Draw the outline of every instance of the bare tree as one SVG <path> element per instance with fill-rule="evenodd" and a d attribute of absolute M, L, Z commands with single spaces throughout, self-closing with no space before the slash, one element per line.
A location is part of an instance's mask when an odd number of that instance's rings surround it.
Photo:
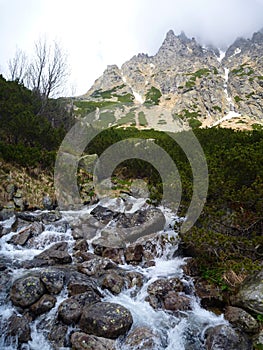
<path fill-rule="evenodd" d="M 31 89 L 39 94 L 42 98 L 46 99 L 50 97 L 54 97 L 63 92 L 63 88 L 69 75 L 69 70 L 67 62 L 67 55 L 56 41 L 49 45 L 46 40 L 41 38 L 35 43 L 33 57 L 28 63 L 25 55 L 21 50 L 17 50 L 15 57 L 11 60 L 9 60 L 9 71 L 11 80 L 15 80 L 17 79 Z"/>
<path fill-rule="evenodd" d="M 9 76 L 10 80 L 17 80 L 21 83 L 24 83 L 26 79 L 28 66 L 26 54 L 20 49 L 17 49 L 14 58 L 9 60 L 8 62 Z"/>
<path fill-rule="evenodd" d="M 28 75 L 28 85 L 34 90 L 40 93 L 43 97 L 47 98 L 51 96 L 54 96 L 62 92 L 61 90 L 65 84 L 69 74 L 69 71 L 67 61 L 67 56 L 61 48 L 57 42 L 53 42 L 53 45 L 47 44 L 46 40 L 40 39 L 35 43 L 35 49 L 34 56 L 29 66 Z"/>

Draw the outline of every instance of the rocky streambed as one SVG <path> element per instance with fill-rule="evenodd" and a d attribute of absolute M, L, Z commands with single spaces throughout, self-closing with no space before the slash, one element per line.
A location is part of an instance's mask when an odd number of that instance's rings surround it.
<path fill-rule="evenodd" d="M 263 335 L 260 331 L 260 322 L 255 317 L 263 312 L 262 299 L 263 301 L 262 272 L 245 281 L 236 296 L 227 304 L 222 303 L 222 313 L 216 314 L 201 307 L 208 300 L 213 303 L 212 292 L 198 287 L 196 281 L 187 274 L 190 259 L 180 256 L 178 236 L 174 229 L 174 224 L 183 220 L 177 217 L 167 208 L 154 208 L 147 204 L 145 199 L 125 195 L 121 198 L 105 198 L 96 204 L 84 207 L 77 211 L 43 211 L 14 213 L 10 211 L 1 211 L 0 236 L 1 271 L 0 284 L 0 348 L 8 350 L 21 349 L 34 349 L 38 350 L 65 349 L 85 350 L 116 349 L 137 350 L 141 349 L 200 350 L 237 350 L 247 350 L 261 347 Z"/>

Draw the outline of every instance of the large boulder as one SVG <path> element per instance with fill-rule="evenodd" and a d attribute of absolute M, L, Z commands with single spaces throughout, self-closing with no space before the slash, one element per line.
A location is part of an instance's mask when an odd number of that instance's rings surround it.
<path fill-rule="evenodd" d="M 66 242 L 59 242 L 54 244 L 49 248 L 43 251 L 43 252 L 36 256 L 34 258 L 32 261 L 33 265 L 35 262 L 36 266 L 43 266 L 46 262 L 46 265 L 66 264 L 72 262 L 72 258 L 68 252 L 68 243 Z"/>
<path fill-rule="evenodd" d="M 252 350 L 252 345 L 250 341 L 242 334 L 236 331 L 231 327 L 227 325 L 220 325 L 213 328 L 211 328 L 207 331 L 206 348 L 208 350 L 245 350 Z"/>
<path fill-rule="evenodd" d="M 247 278 L 245 280 L 240 287 L 239 291 L 232 301 L 232 304 L 243 308 L 259 314 L 263 314 L 263 285 L 262 281 L 263 279 L 263 268 L 262 270 L 253 274 Z"/>
<path fill-rule="evenodd" d="M 76 332 L 71 335 L 72 350 L 103 350 L 107 349 L 108 350 L 114 350 L 116 349 L 114 340 L 98 337 L 91 335 L 86 334 L 82 332 Z"/>
<path fill-rule="evenodd" d="M 258 323 L 254 317 L 253 317 L 248 313 L 242 309 L 236 307 L 229 306 L 226 310 L 224 315 L 227 320 L 231 323 L 233 327 L 247 333 L 257 333 L 259 327 Z"/>
<path fill-rule="evenodd" d="M 19 343 L 23 343 L 28 342 L 31 338 L 31 332 L 29 324 L 29 322 L 24 316 L 20 316 L 13 314 L 8 320 L 7 331 L 7 335 L 14 337 L 17 337 Z"/>
<path fill-rule="evenodd" d="M 97 285 L 93 279 L 84 274 L 75 271 L 73 272 L 72 272 L 69 278 L 67 289 L 68 289 L 69 296 L 71 296 L 91 291 L 95 293 L 99 296 L 101 296 L 101 293 L 97 290 Z"/>
<path fill-rule="evenodd" d="M 58 309 L 58 319 L 62 321 L 63 323 L 68 325 L 72 324 L 76 324 L 79 320 L 82 313 L 83 307 L 100 301 L 100 297 L 94 292 L 93 291 L 89 291 L 82 294 L 79 294 L 71 297 L 63 301 L 60 305 Z"/>
<path fill-rule="evenodd" d="M 161 210 L 155 208 L 151 208 L 146 210 L 140 210 L 132 214 L 128 214 L 122 215 L 120 220 L 118 221 L 117 228 L 117 232 L 120 232 L 125 242 L 132 243 L 141 238 L 147 235 L 153 234 L 163 230 L 165 223 L 165 218 Z"/>
<path fill-rule="evenodd" d="M 131 327 L 133 322 L 132 316 L 129 310 L 119 304 L 106 302 L 101 302 L 84 308 L 79 324 L 81 329 L 88 334 L 92 334 L 97 336 L 111 339 L 115 339 L 118 337 L 127 333 Z"/>
<path fill-rule="evenodd" d="M 24 277 L 23 277 L 15 281 L 12 287 L 11 288 L 10 294 L 10 298 L 14 305 L 24 307 L 24 308 L 29 306 L 33 304 L 40 299 L 43 294 L 44 296 L 45 290 L 45 289 L 44 285 L 39 277 L 35 276 L 29 276 L 31 275 Z"/>

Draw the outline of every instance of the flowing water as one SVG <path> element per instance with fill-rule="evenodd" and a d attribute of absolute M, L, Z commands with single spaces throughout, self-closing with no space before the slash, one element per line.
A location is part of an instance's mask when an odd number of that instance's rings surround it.
<path fill-rule="evenodd" d="M 180 257 L 177 251 L 178 247 L 174 243 L 177 239 L 177 234 L 173 229 L 175 221 L 181 220 L 169 210 L 162 207 L 161 209 L 166 218 L 165 233 L 169 239 L 165 247 L 160 245 L 155 258 L 155 266 L 148 267 L 136 266 L 124 264 L 119 266 L 125 270 L 138 272 L 144 276 L 144 284 L 139 291 L 134 288 L 125 290 L 118 295 L 113 295 L 108 291 L 103 290 L 104 301 L 115 302 L 124 306 L 130 310 L 134 319 L 133 327 L 144 326 L 152 330 L 155 337 L 155 349 L 180 350 L 205 350 L 204 339 L 204 334 L 207 328 L 226 323 L 222 316 L 218 316 L 202 308 L 199 301 L 194 292 L 193 281 L 183 273 L 182 267 L 186 262 L 186 258 Z M 45 225 L 45 229 L 36 239 L 33 247 L 28 248 L 14 245 L 8 242 L 15 233 L 11 232 L 0 239 L 0 253 L 1 259 L 8 267 L 9 272 L 1 287 L 0 296 L 0 349 L 11 350 L 19 349 L 16 338 L 7 338 L 5 331 L 6 320 L 14 313 L 19 314 L 18 310 L 13 307 L 8 297 L 8 291 L 12 282 L 19 277 L 23 275 L 28 271 L 20 267 L 21 262 L 32 258 L 58 241 L 67 241 L 69 245 L 69 250 L 71 254 L 74 243 L 70 227 L 67 222 L 71 223 L 90 212 L 96 205 L 77 211 L 62 212 L 62 218 L 59 223 Z M 159 278 L 177 277 L 189 288 L 191 300 L 191 310 L 177 313 L 153 309 L 145 299 L 148 295 L 147 287 Z M 55 307 L 49 312 L 36 318 L 30 325 L 32 340 L 21 346 L 21 350 L 52 350 L 53 348 L 47 339 L 45 325 L 55 319 L 59 304 L 68 296 L 65 287 L 58 296 Z M 122 199 L 104 199 L 99 204 L 112 210 L 125 213 L 133 213 L 140 209 L 147 207 L 145 200 L 130 198 L 124 202 Z M 11 227 L 15 220 L 14 216 L 2 223 L 6 228 Z M 121 340 L 117 340 L 117 348 L 126 350 Z M 91 238 L 91 241 L 101 235 L 99 229 L 95 237 Z M 68 337 L 74 328 L 68 327 Z M 117 222 L 110 222 L 107 226 L 114 226 Z M 71 348 L 60 348 L 61 350 Z"/>

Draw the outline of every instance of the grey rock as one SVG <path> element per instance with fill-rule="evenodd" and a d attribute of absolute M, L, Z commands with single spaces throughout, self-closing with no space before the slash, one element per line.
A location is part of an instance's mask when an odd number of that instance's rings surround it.
<path fill-rule="evenodd" d="M 220 325 L 210 329 L 207 331 L 206 348 L 208 350 L 226 350 L 224 349 L 231 350 L 252 350 L 252 345 L 250 341 L 243 335 L 227 325 Z"/>
<path fill-rule="evenodd" d="M 232 301 L 233 305 L 239 306 L 243 308 L 251 311 L 255 313 L 263 314 L 263 282 L 262 284 L 263 276 L 263 269 L 253 274 L 246 279 L 242 284 L 236 296 L 234 296 Z"/>
<path fill-rule="evenodd" d="M 73 332 L 71 336 L 72 350 L 106 350 L 104 349 L 110 350 L 114 350 L 116 349 L 114 340 L 98 337 L 81 332 Z"/>
<path fill-rule="evenodd" d="M 25 343 L 31 340 L 31 330 L 29 324 L 29 322 L 26 317 L 22 316 L 19 316 L 14 314 L 8 319 L 7 334 L 8 335 L 13 337 L 17 337 L 19 343 Z"/>
<path fill-rule="evenodd" d="M 116 271 L 113 271 L 108 273 L 104 276 L 101 284 L 102 288 L 105 288 L 109 290 L 114 294 L 119 294 L 124 286 L 124 278 L 119 275 Z"/>
<path fill-rule="evenodd" d="M 251 316 L 251 315 L 242 309 L 236 307 L 228 306 L 224 314 L 225 319 L 226 319 L 231 323 L 233 327 L 247 333 L 257 333 L 259 328 L 259 327 L 258 323 L 255 318 Z"/>
<path fill-rule="evenodd" d="M 89 306 L 94 303 L 96 303 L 100 301 L 100 299 L 98 295 L 93 291 L 89 291 L 84 293 L 75 295 L 65 300 L 59 305 L 58 312 L 58 319 L 62 321 L 63 323 L 68 325 L 72 324 L 76 324 L 79 320 L 82 314 L 83 310 L 84 307 L 88 305 Z"/>
<path fill-rule="evenodd" d="M 40 275 L 41 281 L 44 283 L 45 287 L 50 294 L 59 294 L 61 291 L 63 287 L 64 283 L 65 275 L 63 271 L 55 270 L 43 270 Z"/>
<path fill-rule="evenodd" d="M 161 345 L 159 340 L 152 330 L 146 327 L 138 327 L 129 333 L 129 334 L 126 338 L 124 343 L 125 349 L 130 350 L 145 350 L 143 349 L 150 350 L 154 349 L 159 345 Z"/>
<path fill-rule="evenodd" d="M 47 312 L 51 310 L 55 305 L 56 301 L 56 298 L 50 295 L 46 294 L 44 294 L 37 302 L 30 306 L 30 309 L 33 314 L 37 316 Z"/>
<path fill-rule="evenodd" d="M 10 291 L 10 298 L 14 305 L 23 307 L 27 307 L 38 301 L 45 292 L 45 288 L 43 283 L 42 282 L 39 277 L 28 275 L 30 276 L 23 277 L 15 281 Z"/>
<path fill-rule="evenodd" d="M 79 324 L 81 329 L 88 334 L 92 334 L 97 336 L 111 339 L 115 339 L 122 335 L 124 335 L 128 332 L 132 325 L 133 321 L 132 316 L 129 310 L 122 306 L 115 303 L 101 302 L 84 308 Z"/>

